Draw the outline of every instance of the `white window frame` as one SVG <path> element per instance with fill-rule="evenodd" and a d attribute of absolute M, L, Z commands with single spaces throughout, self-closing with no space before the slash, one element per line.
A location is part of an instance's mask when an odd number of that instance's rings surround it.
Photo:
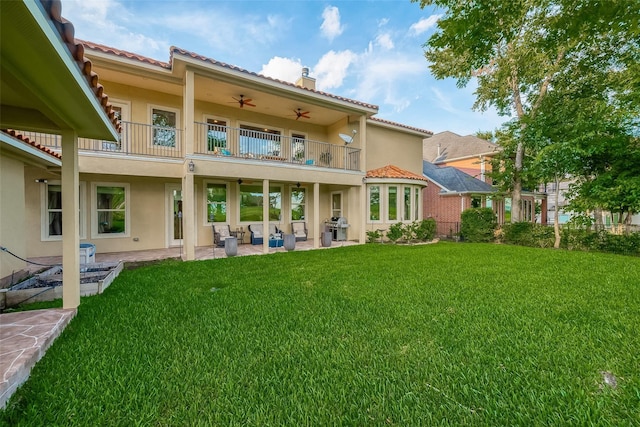
<path fill-rule="evenodd" d="M 367 223 L 383 223 L 384 213 L 383 198 L 384 185 L 379 183 L 373 183 L 367 185 Z M 371 190 L 373 187 L 377 187 L 379 196 L 379 217 L 376 221 L 371 219 Z"/>
<path fill-rule="evenodd" d="M 344 196 L 343 191 L 334 191 L 330 193 L 330 211 L 331 217 L 343 217 L 344 215 Z M 333 201 L 333 197 L 336 193 L 340 195 L 340 209 L 339 207 L 340 214 L 338 215 L 334 215 Z"/>
<path fill-rule="evenodd" d="M 48 182 L 41 186 L 41 241 L 61 241 L 63 236 L 64 235 L 49 235 L 49 220 L 48 197 L 48 185 L 61 185 L 61 181 L 58 180 L 48 181 Z M 86 239 L 86 182 L 82 181 L 79 184 L 79 223 L 80 239 Z"/>
<path fill-rule="evenodd" d="M 304 132 L 292 130 L 289 133 L 289 148 L 291 152 L 290 155 L 292 161 L 303 163 L 307 159 L 308 155 L 308 149 L 309 151 L 308 142 L 309 140 L 307 132 Z M 303 154 L 301 158 L 296 158 L 295 156 L 296 154 L 293 149 L 294 140 L 301 140 L 304 146 L 302 155 Z M 302 136 L 304 138 L 298 138 Z"/>
<path fill-rule="evenodd" d="M 230 150 L 230 138 L 229 131 L 231 119 L 225 117 L 207 114 L 203 114 L 203 123 L 208 126 L 209 125 L 208 120 L 219 120 L 224 122 L 227 124 L 223 125 L 227 128 L 226 134 L 225 145 L 224 149 Z M 207 152 L 215 152 L 215 150 L 208 151 L 208 147 L 207 134 L 208 130 L 206 130 L 204 142 L 205 144 L 204 150 Z"/>
<path fill-rule="evenodd" d="M 115 182 L 92 182 L 91 187 L 91 239 L 121 238 L 130 236 L 131 222 L 131 196 L 130 185 L 129 183 Z M 123 187 L 125 191 L 125 229 L 124 233 L 99 233 L 97 205 L 97 187 Z"/>
<path fill-rule="evenodd" d="M 403 187 L 401 184 L 393 183 L 389 183 L 384 185 L 384 200 L 384 217 L 386 222 L 390 224 L 393 220 L 393 224 L 401 221 L 400 215 L 402 212 L 402 206 L 398 206 L 400 205 L 400 195 Z M 391 220 L 389 213 L 389 189 L 392 187 L 396 187 L 396 218 Z"/>
<path fill-rule="evenodd" d="M 249 153 L 240 153 L 240 145 L 242 138 L 240 135 L 243 130 L 248 130 L 243 128 L 243 126 L 254 128 L 253 131 L 259 129 L 259 131 L 269 133 L 269 131 L 275 131 L 280 138 L 280 147 L 279 152 L 282 153 L 283 149 L 282 145 L 285 134 L 283 128 L 274 127 L 269 125 L 265 125 L 251 122 L 238 121 L 237 128 L 238 126 L 238 148 L 238 154 L 247 155 Z"/>
<path fill-rule="evenodd" d="M 265 198 L 268 199 L 272 188 L 277 188 L 279 191 L 281 199 L 280 202 L 280 214 L 278 220 L 270 220 L 267 222 L 280 224 L 282 223 L 284 206 L 284 186 L 281 184 L 269 184 L 269 193 L 265 196 L 264 192 L 262 192 L 262 201 L 263 205 L 260 207 L 264 208 Z M 236 188 L 236 200 L 235 204 L 237 209 L 236 222 L 239 225 L 249 225 L 258 222 L 263 222 L 264 218 L 260 221 L 241 221 L 241 189 L 242 185 L 259 185 L 257 184 L 246 184 L 239 184 Z M 265 202 L 269 203 L 269 199 Z M 262 187 L 261 183 L 259 187 Z"/>
<path fill-rule="evenodd" d="M 203 225 L 208 226 L 219 224 L 230 223 L 230 186 L 229 182 L 222 181 L 218 180 L 204 180 L 203 193 L 203 219 L 204 217 Z M 207 189 L 209 184 L 225 185 L 226 189 L 226 198 L 227 218 L 224 223 L 220 222 L 210 222 L 208 216 L 208 193 Z"/>
<path fill-rule="evenodd" d="M 180 150 L 180 136 L 181 122 L 180 109 L 175 108 L 163 105 L 152 104 L 148 104 L 148 117 L 150 129 L 149 136 L 149 147 L 150 147 L 156 150 Z M 176 114 L 175 137 L 175 147 L 158 145 L 154 144 L 153 127 L 153 110 L 161 110 L 174 113 Z"/>
<path fill-rule="evenodd" d="M 297 186 L 291 186 L 289 196 L 289 221 L 306 221 L 308 217 L 307 209 L 309 192 L 306 187 L 302 186 L 298 188 Z M 293 203 L 292 199 L 293 191 L 303 190 L 305 193 L 304 211 L 302 220 L 295 220 L 292 218 L 293 208 Z M 282 207 L 281 209 L 281 217 L 282 215 Z"/>

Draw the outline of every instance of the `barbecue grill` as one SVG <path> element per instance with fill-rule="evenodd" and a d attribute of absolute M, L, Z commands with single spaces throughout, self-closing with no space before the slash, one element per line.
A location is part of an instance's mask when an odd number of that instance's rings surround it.
<path fill-rule="evenodd" d="M 326 230 L 332 232 L 332 240 L 337 241 L 347 241 L 347 229 L 349 225 L 345 217 L 331 217 L 330 220 L 325 221 L 325 226 Z"/>

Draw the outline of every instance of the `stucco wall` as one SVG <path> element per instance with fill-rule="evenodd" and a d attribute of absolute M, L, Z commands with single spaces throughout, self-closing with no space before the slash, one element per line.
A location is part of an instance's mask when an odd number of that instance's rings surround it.
<path fill-rule="evenodd" d="M 21 161 L 11 158 L 6 155 L 0 154 L 0 205 L 2 209 L 0 220 L 0 244 L 22 258 L 26 257 L 27 240 L 25 234 L 26 223 L 25 216 L 24 165 Z M 24 268 L 26 263 L 17 259 L 2 250 L 0 256 L 0 279 L 10 276 L 14 272 Z"/>
<path fill-rule="evenodd" d="M 422 137 L 399 131 L 395 131 L 384 127 L 374 125 L 368 122 L 367 131 L 367 142 L 366 165 L 367 171 L 389 165 L 394 165 L 422 176 Z"/>

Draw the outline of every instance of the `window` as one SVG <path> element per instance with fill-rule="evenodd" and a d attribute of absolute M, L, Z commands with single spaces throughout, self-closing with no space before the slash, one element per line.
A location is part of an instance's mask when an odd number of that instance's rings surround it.
<path fill-rule="evenodd" d="M 207 223 L 222 222 L 227 222 L 227 185 L 220 183 L 206 183 L 206 196 L 207 218 Z"/>
<path fill-rule="evenodd" d="M 244 155 L 263 156 L 274 156 L 279 157 L 281 148 L 281 132 L 277 130 L 265 128 L 260 128 L 246 125 L 242 125 L 240 132 L 240 154 Z"/>
<path fill-rule="evenodd" d="M 291 195 L 291 221 L 304 220 L 306 216 L 305 214 L 306 206 L 306 188 L 293 188 Z"/>
<path fill-rule="evenodd" d="M 305 144 L 306 136 L 302 134 L 297 134 L 293 133 L 292 136 L 291 148 L 292 160 L 302 162 L 305 158 Z"/>
<path fill-rule="evenodd" d="M 217 151 L 217 149 L 227 149 L 227 124 L 225 120 L 209 118 L 206 120 L 207 124 L 207 151 Z"/>
<path fill-rule="evenodd" d="M 480 208 L 482 204 L 482 201 L 480 196 L 472 196 L 471 199 L 471 207 L 474 208 Z"/>
<path fill-rule="evenodd" d="M 176 130 L 178 119 L 178 115 L 177 110 L 172 110 L 156 108 L 152 108 L 151 113 L 153 136 L 152 145 L 157 146 L 175 148 L 177 136 Z"/>
<path fill-rule="evenodd" d="M 340 192 L 336 192 L 331 194 L 331 216 L 334 217 L 342 217 L 342 193 Z"/>
<path fill-rule="evenodd" d="M 129 188 L 128 184 L 94 183 L 92 188 L 93 204 L 92 221 L 93 225 L 92 232 L 92 237 L 121 237 L 128 234 L 128 210 Z"/>
<path fill-rule="evenodd" d="M 394 186 L 388 186 L 388 221 L 394 221 L 398 219 L 397 211 L 398 193 L 398 187 Z"/>
<path fill-rule="evenodd" d="M 381 219 L 380 214 L 380 186 L 369 186 L 369 219 L 372 221 L 378 221 Z"/>
<path fill-rule="evenodd" d="M 240 185 L 240 222 L 250 222 L 263 221 L 263 198 L 262 185 Z M 269 221 L 279 221 L 281 217 L 281 187 L 270 187 L 269 192 Z"/>
<path fill-rule="evenodd" d="M 415 196 L 414 199 L 414 220 L 419 220 L 420 216 L 420 188 L 415 186 L 414 191 Z"/>
<path fill-rule="evenodd" d="M 61 185 L 53 185 L 47 184 L 47 214 L 48 236 L 62 236 L 62 196 Z"/>
<path fill-rule="evenodd" d="M 42 211 L 41 240 L 61 240 L 62 236 L 62 193 L 60 181 L 53 181 L 44 185 L 41 193 Z M 81 182 L 79 186 L 79 226 L 80 238 L 85 239 L 85 183 Z"/>
<path fill-rule="evenodd" d="M 409 187 L 404 187 L 404 220 L 409 221 L 411 220 L 411 188 Z"/>

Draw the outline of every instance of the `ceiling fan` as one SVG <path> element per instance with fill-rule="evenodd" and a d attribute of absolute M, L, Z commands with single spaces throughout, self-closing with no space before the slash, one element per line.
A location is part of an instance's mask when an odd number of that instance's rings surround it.
<path fill-rule="evenodd" d="M 256 105 L 251 103 L 252 99 L 249 98 L 245 99 L 243 95 L 241 93 L 240 98 L 232 97 L 233 99 L 239 103 L 240 107 L 241 108 L 243 108 L 246 104 L 246 106 L 255 107 Z"/>
<path fill-rule="evenodd" d="M 311 119 L 310 118 L 309 114 L 311 113 L 308 111 L 303 112 L 299 107 L 296 111 L 295 109 L 294 112 L 296 115 L 296 120 L 297 120 L 302 117 L 303 118 Z"/>

